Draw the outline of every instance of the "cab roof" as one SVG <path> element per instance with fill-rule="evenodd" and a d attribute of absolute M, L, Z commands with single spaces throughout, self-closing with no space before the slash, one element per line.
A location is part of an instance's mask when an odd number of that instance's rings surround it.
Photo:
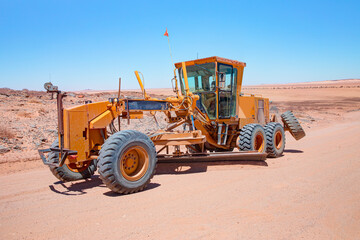
<path fill-rule="evenodd" d="M 212 57 L 211 57 L 199 59 L 187 61 L 185 62 L 186 66 L 190 66 L 191 65 L 208 63 L 213 62 L 218 62 L 235 66 L 236 67 L 240 67 L 238 66 L 245 67 L 247 63 L 238 61 L 219 57 L 218 56 L 214 56 Z M 175 67 L 178 68 L 180 68 L 182 64 L 182 62 L 177 62 L 179 63 L 175 63 Z"/>

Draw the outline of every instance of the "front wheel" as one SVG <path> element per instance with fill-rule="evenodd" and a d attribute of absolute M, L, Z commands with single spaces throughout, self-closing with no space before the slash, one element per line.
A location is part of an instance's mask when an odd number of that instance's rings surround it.
<path fill-rule="evenodd" d="M 143 190 L 150 181 L 154 174 L 157 162 L 155 146 L 148 136 L 140 132 L 133 130 L 125 130 L 114 134 L 108 138 L 102 147 L 98 160 L 98 165 L 100 177 L 106 186 L 115 192 L 124 194 L 133 193 Z"/>
<path fill-rule="evenodd" d="M 73 181 L 89 178 L 94 174 L 97 168 L 96 165 L 96 160 L 89 160 L 91 161 L 87 161 L 76 164 L 75 163 L 65 164 L 64 165 L 60 167 L 50 166 L 50 170 L 53 174 L 55 177 L 64 182 Z M 55 164 L 59 163 L 59 153 L 55 152 L 50 152 L 48 156 L 48 161 L 51 163 L 55 163 Z M 51 146 L 51 148 L 59 148 L 59 141 L 55 140 Z"/>

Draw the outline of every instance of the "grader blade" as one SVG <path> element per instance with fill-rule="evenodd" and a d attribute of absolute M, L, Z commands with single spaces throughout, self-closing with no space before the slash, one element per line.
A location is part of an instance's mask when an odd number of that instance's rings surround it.
<path fill-rule="evenodd" d="M 193 162 L 216 162 L 239 161 L 265 161 L 266 159 L 267 154 L 266 153 L 254 152 L 230 152 L 226 153 L 222 152 L 218 152 L 220 153 L 196 154 L 177 156 L 172 155 L 160 154 L 158 156 L 158 162 L 161 163 L 172 163 Z"/>

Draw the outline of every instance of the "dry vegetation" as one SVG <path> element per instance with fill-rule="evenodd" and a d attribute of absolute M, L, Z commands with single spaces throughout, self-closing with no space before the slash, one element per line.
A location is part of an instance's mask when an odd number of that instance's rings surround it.
<path fill-rule="evenodd" d="M 4 138 L 11 139 L 15 137 L 15 134 L 5 126 L 0 126 L 0 138 Z"/>
<path fill-rule="evenodd" d="M 19 113 L 18 111 L 17 116 L 25 118 L 31 118 L 32 116 L 32 114 L 28 112 L 22 111 L 20 112 Z"/>

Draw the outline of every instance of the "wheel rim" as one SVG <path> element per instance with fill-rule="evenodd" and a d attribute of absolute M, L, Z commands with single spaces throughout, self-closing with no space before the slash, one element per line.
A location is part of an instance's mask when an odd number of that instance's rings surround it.
<path fill-rule="evenodd" d="M 69 170 L 73 172 L 80 173 L 86 170 L 89 166 L 91 162 L 92 161 L 83 161 L 85 162 L 81 162 L 66 164 L 66 165 L 69 169 Z"/>
<path fill-rule="evenodd" d="M 275 134 L 274 142 L 276 149 L 279 149 L 277 150 L 281 149 L 281 148 L 283 144 L 283 135 L 281 131 L 277 131 Z"/>
<path fill-rule="evenodd" d="M 124 178 L 130 181 L 136 181 L 143 177 L 147 171 L 149 166 L 149 156 L 146 150 L 143 148 L 139 146 L 135 146 L 127 149 L 121 157 L 120 164 L 120 170 Z"/>
<path fill-rule="evenodd" d="M 263 152 L 264 148 L 264 137 L 262 133 L 260 132 L 258 132 L 255 137 L 254 144 L 254 150 L 258 151 L 259 152 Z"/>

